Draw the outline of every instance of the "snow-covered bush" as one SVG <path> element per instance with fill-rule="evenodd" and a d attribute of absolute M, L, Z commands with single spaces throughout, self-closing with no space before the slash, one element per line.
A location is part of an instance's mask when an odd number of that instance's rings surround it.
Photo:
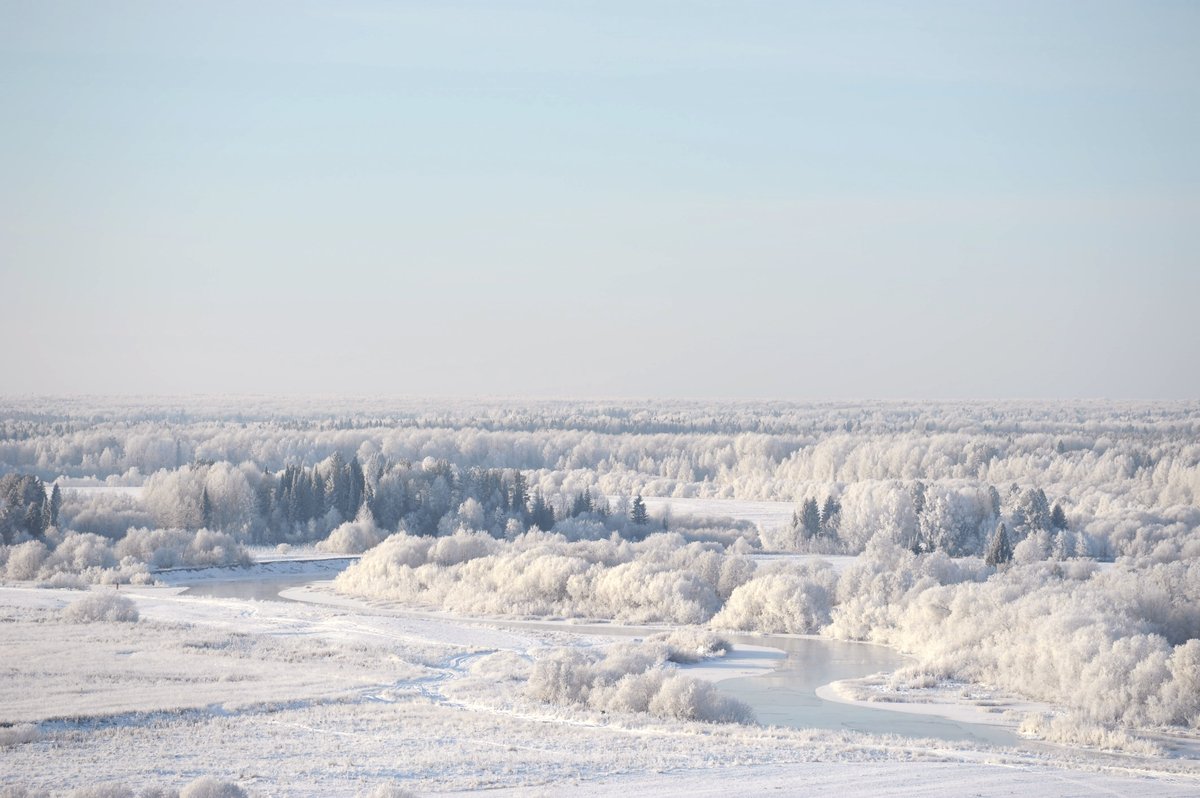
<path fill-rule="evenodd" d="M 235 783 L 221 780 L 210 776 L 205 776 L 192 781 L 180 791 L 180 798 L 247 798 L 247 793 Z"/>
<path fill-rule="evenodd" d="M 1136 737 L 1123 729 L 1088 721 L 1076 715 L 1034 712 L 1026 715 L 1019 727 L 1019 732 L 1022 736 L 1035 738 L 1063 744 L 1080 745 L 1106 750 L 1149 756 L 1160 756 L 1164 753 L 1161 747 L 1148 740 Z"/>
<path fill-rule="evenodd" d="M 387 784 L 380 784 L 370 790 L 359 793 L 360 798 L 416 798 L 416 794 L 408 790 L 395 785 Z"/>
<path fill-rule="evenodd" d="M 63 618 L 70 622 L 79 623 L 102 622 L 136 622 L 139 618 L 139 613 L 133 601 L 117 593 L 106 591 L 92 592 L 68 605 L 63 611 Z"/>
<path fill-rule="evenodd" d="M 101 535 L 112 540 L 120 539 L 130 528 L 150 526 L 154 523 L 153 517 L 135 497 L 122 493 L 111 493 L 103 491 L 65 491 L 59 524 L 62 528 Z"/>
<path fill-rule="evenodd" d="M 65 535 L 47 558 L 41 570 L 43 578 L 49 573 L 82 573 L 92 570 L 100 570 L 115 567 L 117 560 L 109 540 L 96 534 L 71 532 Z"/>
<path fill-rule="evenodd" d="M 382 541 L 383 537 L 371 519 L 343 523 L 335 528 L 326 539 L 317 543 L 316 547 L 318 551 L 331 553 L 360 554 L 377 545 Z"/>
<path fill-rule="evenodd" d="M 615 539 L 569 542 L 559 534 L 530 532 L 509 541 L 498 541 L 484 533 L 459 532 L 444 538 L 425 538 L 403 534 L 391 536 L 336 578 L 335 587 L 342 592 L 475 614 L 513 614 L 611 618 L 631 622 L 669 622 L 690 624 L 706 622 L 719 608 L 722 597 L 748 577 L 754 567 L 741 557 L 725 557 L 715 544 L 687 543 L 677 534 L 657 534 L 637 543 Z"/>
<path fill-rule="evenodd" d="M 32 742 L 41 738 L 41 733 L 37 725 L 26 723 L 9 726 L 0 726 L 0 748 L 7 748 Z"/>
<path fill-rule="evenodd" d="M 695 663 L 705 659 L 724 657 L 733 648 L 729 642 L 710 631 L 693 627 L 685 627 L 673 631 L 651 635 L 646 638 L 646 644 L 664 644 L 667 650 L 666 659 L 671 662 L 683 664 Z"/>
<path fill-rule="evenodd" d="M 837 576 L 827 564 L 807 564 L 760 575 L 739 586 L 732 594 L 722 609 L 712 620 L 712 626 L 719 628 L 777 633 L 812 634 L 829 622 L 837 584 Z"/>
<path fill-rule="evenodd" d="M 5 574 L 8 579 L 16 581 L 25 581 L 35 579 L 40 571 L 42 565 L 49 555 L 49 551 L 43 541 L 31 540 L 8 548 Z"/>
<path fill-rule="evenodd" d="M 648 713 L 661 717 L 712 722 L 753 723 L 753 712 L 744 703 L 719 694 L 711 683 L 684 675 L 664 666 L 666 645 L 616 644 L 601 652 L 561 649 L 539 659 L 535 663 L 526 688 L 527 695 L 536 700 L 558 705 L 584 707 L 605 712 Z"/>
<path fill-rule="evenodd" d="M 131 530 L 116 544 L 116 555 L 122 559 L 128 558 L 149 564 L 153 568 L 229 566 L 249 563 L 250 558 L 243 546 L 228 534 L 204 529 L 193 531 L 178 529 L 158 529 L 140 528 Z"/>

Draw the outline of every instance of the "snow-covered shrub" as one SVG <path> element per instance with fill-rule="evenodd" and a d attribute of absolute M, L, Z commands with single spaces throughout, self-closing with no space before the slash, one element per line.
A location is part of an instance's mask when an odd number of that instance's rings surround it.
<path fill-rule="evenodd" d="M 689 677 L 676 673 L 667 673 L 658 690 L 650 700 L 648 712 L 663 717 L 723 723 L 753 723 L 755 719 L 752 709 L 740 701 L 721 695 L 711 682 Z"/>
<path fill-rule="evenodd" d="M 1020 725 L 1019 732 L 1022 736 L 1046 740 L 1052 742 L 1074 745 L 1082 745 L 1098 749 L 1149 756 L 1162 756 L 1164 752 L 1161 747 L 1148 740 L 1135 737 L 1123 729 L 1088 721 L 1076 715 L 1064 715 L 1049 713 L 1028 713 Z"/>
<path fill-rule="evenodd" d="M 179 791 L 170 786 L 160 785 L 148 785 L 140 788 L 137 794 L 137 798 L 179 798 Z"/>
<path fill-rule="evenodd" d="M 428 561 L 439 566 L 453 566 L 492 554 L 499 546 L 498 542 L 486 533 L 459 529 L 452 535 L 435 539 L 428 551 Z"/>
<path fill-rule="evenodd" d="M 42 737 L 39 728 L 33 724 L 25 723 L 8 726 L 0 726 L 0 748 L 7 748 L 35 741 Z"/>
<path fill-rule="evenodd" d="M 144 509 L 137 499 L 127 494 L 98 491 L 65 491 L 59 523 L 62 528 L 101 535 L 112 540 L 120 539 L 130 528 L 150 526 L 154 523 L 152 515 Z"/>
<path fill-rule="evenodd" d="M 141 528 L 130 530 L 116 545 L 116 555 L 122 559 L 129 557 L 158 569 L 177 567 L 206 567 L 246 564 L 251 561 L 244 547 L 228 534 L 205 529 L 194 531 L 179 529 L 158 529 Z"/>
<path fill-rule="evenodd" d="M 671 662 L 683 664 L 695 663 L 702 660 L 725 656 L 732 648 L 729 642 L 710 631 L 686 627 L 674 631 L 655 634 L 646 638 L 646 644 L 662 643 L 667 649 L 666 659 Z"/>
<path fill-rule="evenodd" d="M 399 786 L 390 784 L 380 784 L 370 790 L 359 793 L 360 798 L 416 798 L 416 794 Z"/>
<path fill-rule="evenodd" d="M 38 788 L 29 788 L 24 785 L 12 784 L 0 786 L 0 798 L 48 798 L 50 794 L 46 791 Z"/>
<path fill-rule="evenodd" d="M 360 554 L 377 545 L 382 541 L 383 537 L 371 519 L 347 522 L 340 525 L 331 532 L 328 538 L 316 544 L 316 549 L 321 552 L 351 554 Z"/>
<path fill-rule="evenodd" d="M 90 570 L 101 570 L 115 566 L 118 562 L 109 540 L 96 534 L 71 532 L 65 535 L 52 552 L 43 565 L 41 576 L 44 578 L 52 573 L 83 573 Z"/>
<path fill-rule="evenodd" d="M 218 779 L 211 776 L 205 776 L 192 781 L 180 791 L 180 798 L 247 798 L 247 793 L 235 783 Z"/>
<path fill-rule="evenodd" d="M 837 584 L 837 575 L 825 564 L 806 563 L 791 569 L 768 573 L 754 578 L 734 590 L 724 607 L 712 620 L 713 626 L 719 628 L 777 633 L 813 634 L 829 622 Z"/>
<path fill-rule="evenodd" d="M 140 618 L 135 604 L 129 598 L 107 591 L 92 592 L 64 608 L 63 616 L 66 621 L 77 623 L 86 623 L 102 621 L 117 622 L 135 622 Z"/>
<path fill-rule="evenodd" d="M 537 660 L 527 683 L 526 694 L 533 699 L 557 705 L 583 707 L 606 712 L 648 713 L 662 717 L 713 722 L 753 723 L 753 712 L 740 701 L 720 695 L 710 683 L 683 675 L 671 668 L 664 667 L 667 646 L 660 645 L 620 644 L 611 646 L 602 652 L 561 649 Z"/>
<path fill-rule="evenodd" d="M 32 540 L 8 548 L 5 574 L 8 579 L 18 581 L 25 581 L 35 579 L 42 565 L 49 555 L 46 545 L 40 541 Z"/>
<path fill-rule="evenodd" d="M 509 541 L 499 541 L 486 534 L 461 531 L 443 538 L 423 538 L 400 533 L 388 538 L 340 575 L 335 582 L 336 589 L 357 595 L 407 602 L 467 613 L 600 617 L 632 622 L 702 623 L 719 608 L 721 591 L 729 590 L 747 576 L 751 566 L 741 557 L 725 557 L 715 544 L 686 543 L 678 534 L 658 534 L 637 543 L 615 539 L 569 542 L 558 533 L 529 532 Z"/>

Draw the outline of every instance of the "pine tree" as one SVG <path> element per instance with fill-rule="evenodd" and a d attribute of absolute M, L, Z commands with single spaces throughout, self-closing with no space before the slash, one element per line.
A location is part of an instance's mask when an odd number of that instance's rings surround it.
<path fill-rule="evenodd" d="M 1056 502 L 1053 507 L 1050 517 L 1050 525 L 1053 530 L 1062 531 L 1068 529 L 1068 523 L 1064 512 L 1060 504 Z"/>
<path fill-rule="evenodd" d="M 571 508 L 570 513 L 572 517 L 592 512 L 593 505 L 590 488 L 577 494 L 574 499 Z"/>
<path fill-rule="evenodd" d="M 802 504 L 800 519 L 804 534 L 807 539 L 811 539 L 817 536 L 820 532 L 821 522 L 820 513 L 817 502 L 815 498 L 809 498 Z"/>
<path fill-rule="evenodd" d="M 1009 563 L 1012 559 L 1013 553 L 1005 524 L 1000 523 L 996 529 L 989 543 L 984 562 L 991 566 L 996 567 Z"/>
<path fill-rule="evenodd" d="M 1002 499 L 997 489 L 992 485 L 988 485 L 988 500 L 991 514 L 998 518 L 1003 511 Z"/>
<path fill-rule="evenodd" d="M 821 511 L 821 531 L 823 535 L 832 538 L 836 538 L 837 536 L 840 513 L 840 503 L 831 495 L 826 498 Z"/>
<path fill-rule="evenodd" d="M 631 520 L 634 525 L 645 526 L 648 522 L 648 514 L 647 509 L 640 492 L 634 499 L 631 508 Z"/>
<path fill-rule="evenodd" d="M 528 494 L 527 483 L 521 471 L 515 469 L 514 473 L 510 497 L 510 507 L 512 512 L 524 515 L 527 513 Z"/>
<path fill-rule="evenodd" d="M 49 517 L 50 525 L 57 527 L 62 503 L 62 497 L 59 485 L 55 483 L 52 489 L 49 502 Z"/>
<path fill-rule="evenodd" d="M 530 510 L 530 524 L 544 531 L 549 531 L 554 526 L 555 520 L 553 509 L 545 499 L 540 488 L 535 490 Z"/>
<path fill-rule="evenodd" d="M 356 517 L 359 509 L 364 501 L 366 490 L 366 482 L 363 470 L 356 454 L 348 464 L 347 475 L 348 493 L 346 509 L 348 518 L 352 514 Z"/>
<path fill-rule="evenodd" d="M 206 487 L 202 489 L 201 506 L 201 527 L 207 529 L 214 529 L 213 509 L 211 501 Z"/>

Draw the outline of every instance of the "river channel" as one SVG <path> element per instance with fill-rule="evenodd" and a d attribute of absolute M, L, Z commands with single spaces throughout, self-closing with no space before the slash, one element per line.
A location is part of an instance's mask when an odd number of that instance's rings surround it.
<path fill-rule="evenodd" d="M 863 732 L 1009 746 L 1019 745 L 1019 739 L 1008 729 L 992 725 L 967 723 L 929 715 L 873 708 L 822 699 L 815 690 L 834 681 L 893 671 L 905 665 L 905 657 L 886 647 L 835 640 L 766 635 L 723 634 L 734 645 L 767 647 L 783 650 L 785 657 L 776 669 L 766 674 L 722 680 L 716 684 L 719 691 L 748 703 L 762 725 Z M 328 574 L 271 574 L 258 578 L 206 581 L 190 585 L 183 594 L 264 601 L 283 601 L 280 591 L 328 580 Z M 486 625 L 599 635 L 638 637 L 662 630 L 645 627 L 610 626 L 604 624 L 574 625 L 487 619 Z"/>

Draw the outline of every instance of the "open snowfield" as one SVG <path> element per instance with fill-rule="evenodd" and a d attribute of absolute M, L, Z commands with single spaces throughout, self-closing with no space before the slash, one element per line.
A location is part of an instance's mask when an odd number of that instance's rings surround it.
<path fill-rule="evenodd" d="M 1189 760 L 1111 755 L 1061 748 L 990 750 L 941 741 L 685 721 L 548 706 L 525 697 L 505 658 L 526 661 L 563 647 L 586 649 L 607 643 L 603 628 L 572 629 L 570 624 L 499 625 L 389 609 L 309 590 L 287 589 L 287 596 L 322 595 L 324 603 L 187 596 L 179 586 L 120 588 L 139 610 L 139 622 L 68 623 L 62 612 L 81 592 L 0 587 L 0 637 L 7 660 L 0 688 L 1 719 L 25 740 L 0 749 L 3 783 L 64 793 L 86 786 L 109 783 L 180 786 L 206 773 L 230 780 L 259 795 L 355 795 L 389 783 L 424 794 L 467 794 L 486 789 L 500 795 L 582 794 L 711 795 L 768 790 L 786 795 L 836 790 L 847 795 L 1008 795 L 1034 791 L 1041 795 L 1194 795 L 1200 787 L 1200 767 Z M 688 672 L 712 680 L 764 671 L 777 660 L 760 649 L 736 650 L 716 667 L 695 667 Z M 296 564 L 282 571 L 270 566 L 267 578 L 296 578 Z M 213 573 L 172 576 L 195 584 Z"/>
<path fill-rule="evenodd" d="M 651 515 L 661 517 L 664 511 L 677 518 L 726 518 L 754 523 L 760 530 L 782 529 L 790 523 L 797 506 L 795 502 L 750 500 L 725 498 L 704 498 L 654 497 L 646 496 L 644 500 Z M 614 496 L 609 499 L 616 501 L 619 497 Z"/>

